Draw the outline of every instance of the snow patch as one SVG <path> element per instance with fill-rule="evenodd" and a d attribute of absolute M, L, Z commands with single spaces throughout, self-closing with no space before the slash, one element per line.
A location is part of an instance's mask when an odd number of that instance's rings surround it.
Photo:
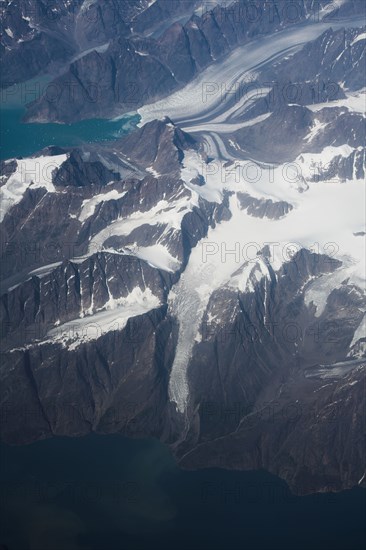
<path fill-rule="evenodd" d="M 180 261 L 171 255 L 167 247 L 159 243 L 154 245 L 146 247 L 136 247 L 134 250 L 133 255 L 149 263 L 149 265 L 155 268 L 164 270 L 171 273 L 177 271 L 180 267 Z"/>
<path fill-rule="evenodd" d="M 310 104 L 306 106 L 309 109 L 314 112 L 319 111 L 324 108 L 345 107 L 351 112 L 356 112 L 365 115 L 366 107 L 366 88 L 362 88 L 356 92 L 346 92 L 346 98 L 317 104 Z"/>
<path fill-rule="evenodd" d="M 120 331 L 124 329 L 129 319 L 146 313 L 160 306 L 160 301 L 147 287 L 143 292 L 139 287 L 135 287 L 131 293 L 126 297 L 116 299 L 111 297 L 107 303 L 99 310 L 91 314 L 59 325 L 47 333 L 47 339 L 40 343 L 60 343 L 70 351 L 75 349 L 82 344 L 87 342 L 96 340 L 106 333 L 114 331 Z"/>
<path fill-rule="evenodd" d="M 349 347 L 353 347 L 360 339 L 365 338 L 366 338 L 366 312 L 365 312 L 361 321 L 359 325 L 354 334 L 353 340 L 352 341 Z"/>
<path fill-rule="evenodd" d="M 352 46 L 356 43 L 362 40 L 366 40 L 366 32 L 360 34 L 352 41 L 351 46 Z"/>
<path fill-rule="evenodd" d="M 50 193 L 57 192 L 52 182 L 52 175 L 53 171 L 59 168 L 67 159 L 67 154 L 53 156 L 44 156 L 33 158 L 28 158 L 20 160 L 16 160 L 17 166 L 16 170 L 9 178 L 5 185 L 0 188 L 0 222 L 2 222 L 6 214 L 12 207 L 21 202 L 27 189 L 45 188 Z"/>
<path fill-rule="evenodd" d="M 180 230 L 183 217 L 197 205 L 197 199 L 193 192 L 190 197 L 186 196 L 179 196 L 180 192 L 175 199 L 159 201 L 154 207 L 147 211 L 136 211 L 126 218 L 119 218 L 112 223 L 93 237 L 90 242 L 88 251 L 88 255 L 94 254 L 96 250 L 102 250 L 105 241 L 111 237 L 116 236 L 126 236 L 130 235 L 132 231 L 143 225 L 149 225 L 153 226 L 160 225 L 165 226 L 164 233 L 165 234 L 172 230 Z"/>
<path fill-rule="evenodd" d="M 111 191 L 104 194 L 99 194 L 89 199 L 84 200 L 82 204 L 80 213 L 78 217 L 79 221 L 83 222 L 87 219 L 94 214 L 96 207 L 101 203 L 119 199 L 126 195 L 126 192 L 118 192 L 116 189 Z"/>
<path fill-rule="evenodd" d="M 147 171 L 152 174 L 155 178 L 157 178 L 161 176 L 162 175 L 158 172 L 152 167 L 147 167 L 146 170 Z"/>

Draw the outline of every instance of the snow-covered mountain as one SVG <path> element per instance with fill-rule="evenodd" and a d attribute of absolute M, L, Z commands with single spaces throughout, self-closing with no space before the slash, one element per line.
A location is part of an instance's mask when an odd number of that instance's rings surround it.
<path fill-rule="evenodd" d="M 80 89 L 99 79 L 107 91 L 100 102 L 50 102 L 44 97 L 29 106 L 29 119 L 72 121 L 90 116 L 108 116 L 126 113 L 124 102 L 114 101 L 117 82 L 124 86 L 128 73 L 143 93 L 134 104 L 141 117 L 140 127 L 114 143 L 85 144 L 75 148 L 49 147 L 30 158 L 8 159 L 1 163 L 1 236 L 3 261 L 0 311 L 2 327 L 2 438 L 15 444 L 57 435 L 80 435 L 92 431 L 157 437 L 169 445 L 183 467 L 264 468 L 280 476 L 301 493 L 340 489 L 365 483 L 364 426 L 366 346 L 365 323 L 365 52 L 366 36 L 362 4 L 356 1 L 323 2 L 297 1 L 299 18 L 270 18 L 265 9 L 255 23 L 242 16 L 246 2 L 224 3 L 208 11 L 198 2 L 155 3 L 130 0 L 122 17 L 116 2 L 63 2 L 62 19 L 80 40 L 59 61 L 68 64 L 54 82 L 61 88 L 70 77 Z M 8 2 L 5 66 L 27 39 L 31 59 L 37 59 L 36 42 L 45 30 L 25 17 L 27 2 Z M 84 26 L 82 11 L 94 9 L 104 20 L 114 5 L 113 26 Z M 29 73 L 18 71 L 19 81 L 38 73 L 37 65 L 29 61 Z M 24 30 L 13 12 L 13 5 L 28 24 Z M 61 41 L 58 25 L 45 35 Z M 96 39 L 93 51 L 84 51 L 92 34 Z M 279 1 L 275 8 L 283 15 L 286 3 Z"/>

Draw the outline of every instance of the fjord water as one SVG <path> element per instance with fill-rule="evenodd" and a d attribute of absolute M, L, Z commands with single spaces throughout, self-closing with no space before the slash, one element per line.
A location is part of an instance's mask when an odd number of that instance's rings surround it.
<path fill-rule="evenodd" d="M 12 158 L 27 157 L 48 146 L 57 146 L 64 147 L 79 146 L 86 143 L 113 141 L 127 134 L 135 128 L 140 120 L 140 116 L 133 113 L 114 120 L 102 119 L 91 119 L 69 124 L 43 123 L 24 123 L 23 118 L 26 112 L 26 104 L 40 96 L 51 77 L 47 76 L 29 81 L 19 85 L 13 89 L 3 90 L 1 95 L 0 108 L 0 160 Z"/>
<path fill-rule="evenodd" d="M 129 133 L 136 125 L 141 117 L 137 115 L 130 115 L 118 120 L 91 119 L 71 124 L 37 123 L 26 124 L 22 123 L 23 108 L 0 110 L 1 135 L 0 140 L 1 146 L 0 159 L 27 157 L 50 145 L 65 147 L 72 146 L 77 146 L 87 143 L 115 140 Z"/>
<path fill-rule="evenodd" d="M 57 438 L 19 447 L 0 446 L 1 507 L 0 542 L 10 550 L 123 550 L 184 550 L 238 550 L 357 550 L 363 548 L 366 542 L 364 523 L 366 509 L 365 491 L 359 488 L 336 494 L 323 494 L 300 497 L 292 495 L 284 482 L 265 472 L 231 472 L 217 469 L 188 472 L 179 470 L 167 448 L 154 440 L 128 440 L 117 435 L 101 436 L 94 435 L 78 439 Z M 50 124 L 23 124 L 24 105 L 12 100 L 1 112 L 1 158 L 30 155 L 48 145 L 70 146 L 88 142 L 116 139 L 129 132 L 139 119 L 135 116 L 128 116 L 117 121 L 91 120 L 68 125 Z"/>
<path fill-rule="evenodd" d="M 366 541 L 364 519 L 366 510 L 365 499 L 366 492 L 360 488 L 336 494 L 322 494 L 299 497 L 291 494 L 284 482 L 265 472 L 236 472 L 214 469 L 191 472 L 179 470 L 167 448 L 154 439 L 132 440 L 116 435 L 101 436 L 92 435 L 82 438 L 56 438 L 18 447 L 1 446 L 0 476 L 2 484 L 0 543 L 10 550 L 102 550 L 187 550 L 240 550 L 357 550 L 363 548 Z"/>

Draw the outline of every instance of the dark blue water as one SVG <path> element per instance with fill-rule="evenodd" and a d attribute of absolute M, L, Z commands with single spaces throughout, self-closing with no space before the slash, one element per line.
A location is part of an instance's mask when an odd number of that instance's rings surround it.
<path fill-rule="evenodd" d="M 0 446 L 0 478 L 2 487 L 0 494 L 0 544 L 9 550 L 256 550 L 360 550 L 366 543 L 364 520 L 366 511 L 365 490 L 357 489 L 337 494 L 327 494 L 299 497 L 292 495 L 284 482 L 265 472 L 231 472 L 222 470 L 180 471 L 166 447 L 153 440 L 130 440 L 117 436 L 89 436 L 81 439 L 58 438 L 20 447 Z M 90 120 L 69 125 L 43 124 L 23 124 L 21 120 L 24 113 L 24 89 L 19 89 L 17 94 L 8 95 L 1 111 L 1 159 L 29 155 L 49 145 L 71 146 L 86 142 L 114 140 L 129 132 L 139 120 L 139 116 L 127 116 L 118 121 Z"/>
<path fill-rule="evenodd" d="M 217 550 L 359 550 L 365 545 L 365 491 L 359 488 L 336 494 L 324 494 L 301 497 L 292 495 L 284 482 L 265 472 L 232 472 L 221 470 L 208 470 L 189 472 L 179 470 L 166 447 L 154 440 L 130 440 L 117 436 L 93 436 L 77 439 L 58 438 L 20 447 L 2 446 L 0 459 L 2 488 L 1 497 L 2 517 L 0 541 L 10 550 L 116 550 L 186 550 L 190 549 Z"/>

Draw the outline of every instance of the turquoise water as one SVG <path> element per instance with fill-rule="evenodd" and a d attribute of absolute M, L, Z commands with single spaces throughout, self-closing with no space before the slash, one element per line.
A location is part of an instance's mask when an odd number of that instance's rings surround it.
<path fill-rule="evenodd" d="M 337 494 L 326 494 L 297 497 L 290 493 L 285 483 L 265 472 L 232 472 L 214 469 L 191 472 L 180 471 L 166 447 L 151 439 L 133 441 L 119 436 L 93 436 L 78 439 L 58 438 L 18 447 L 0 446 L 0 548 L 11 550 L 162 550 L 302 550 L 357 550 L 363 548 L 366 542 L 364 519 L 366 511 L 365 490 L 357 489 Z M 140 120 L 139 115 L 128 115 L 117 121 L 89 120 L 68 125 L 48 124 L 23 124 L 24 104 L 15 93 L 0 112 L 0 139 L 2 159 L 29 155 L 49 145 L 68 146 L 114 140 L 130 132 Z"/>
<path fill-rule="evenodd" d="M 101 142 L 115 140 L 127 134 L 135 128 L 140 119 L 139 115 L 128 115 L 118 120 L 91 119 L 71 124 L 42 124 L 38 123 L 26 124 L 22 123 L 22 118 L 24 114 L 24 108 L 20 106 L 11 106 L 0 111 L 0 159 L 6 159 L 17 157 L 26 157 L 50 145 L 59 146 L 77 146 L 83 143 Z"/>
<path fill-rule="evenodd" d="M 135 113 L 126 114 L 118 120 L 92 119 L 70 124 L 38 123 L 24 124 L 22 120 L 26 112 L 26 104 L 39 98 L 47 89 L 47 85 L 53 79 L 49 74 L 28 81 L 1 91 L 0 96 L 0 159 L 7 159 L 17 157 L 26 157 L 50 145 L 63 147 L 76 146 L 86 143 L 113 141 L 131 132 L 136 126 L 140 120 L 140 116 Z"/>

